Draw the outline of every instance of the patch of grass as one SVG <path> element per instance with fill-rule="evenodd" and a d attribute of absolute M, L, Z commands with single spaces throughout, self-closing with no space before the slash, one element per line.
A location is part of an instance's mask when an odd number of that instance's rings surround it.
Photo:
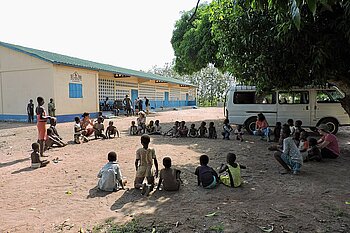
<path fill-rule="evenodd" d="M 165 233 L 169 231 L 169 227 L 163 225 L 143 226 L 140 222 L 139 220 L 134 219 L 127 223 L 123 225 L 119 225 L 118 223 L 114 222 L 114 219 L 107 219 L 104 224 L 100 224 L 96 226 L 92 229 L 92 233 L 137 233 L 141 232 L 158 233 Z"/>
<path fill-rule="evenodd" d="M 218 224 L 216 225 L 210 226 L 209 230 L 212 231 L 220 233 L 218 232 L 224 232 L 224 225 L 222 224 Z"/>

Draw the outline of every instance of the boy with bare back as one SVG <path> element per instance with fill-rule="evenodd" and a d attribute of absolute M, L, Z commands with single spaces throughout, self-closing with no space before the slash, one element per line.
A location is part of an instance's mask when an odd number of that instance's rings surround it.
<path fill-rule="evenodd" d="M 158 178 L 158 163 L 156 158 L 155 151 L 153 148 L 149 148 L 150 139 L 149 135 L 142 135 L 141 138 L 141 143 L 143 147 L 138 149 L 136 152 L 135 169 L 136 167 L 136 177 L 134 183 L 134 187 L 139 190 L 142 186 L 142 190 L 141 194 L 143 195 L 145 194 L 147 195 L 153 190 L 154 186 L 154 176 Z M 153 174 L 153 162 L 154 164 L 155 170 L 155 174 Z M 147 184 L 143 182 L 146 177 L 147 181 Z"/>
<path fill-rule="evenodd" d="M 45 167 L 49 162 L 50 161 L 44 160 L 40 160 L 40 153 L 39 155 L 40 145 L 37 143 L 33 143 L 32 146 L 33 152 L 31 154 L 31 168 L 36 168 Z"/>
<path fill-rule="evenodd" d="M 115 138 L 117 134 L 118 137 L 120 137 L 119 131 L 117 129 L 113 124 L 113 121 L 109 121 L 109 125 L 106 129 L 106 135 L 108 138 L 112 138 L 112 136 L 113 134 Z"/>

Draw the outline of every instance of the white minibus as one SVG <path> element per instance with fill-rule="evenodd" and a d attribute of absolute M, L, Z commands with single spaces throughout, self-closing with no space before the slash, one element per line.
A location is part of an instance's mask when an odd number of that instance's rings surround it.
<path fill-rule="evenodd" d="M 263 112 L 270 126 L 275 126 L 276 122 L 286 123 L 288 119 L 298 120 L 302 120 L 302 127 L 308 127 L 313 130 L 320 124 L 327 124 L 331 133 L 336 134 L 339 126 L 350 125 L 350 117 L 342 107 L 339 100 L 345 96 L 335 86 L 304 88 L 297 88 L 290 90 L 274 90 L 262 93 L 258 92 L 254 86 L 233 85 L 227 90 L 224 109 L 226 118 L 228 118 L 231 124 L 236 124 L 243 125 L 250 134 L 255 128 L 255 123 L 257 119 L 257 114 Z"/>

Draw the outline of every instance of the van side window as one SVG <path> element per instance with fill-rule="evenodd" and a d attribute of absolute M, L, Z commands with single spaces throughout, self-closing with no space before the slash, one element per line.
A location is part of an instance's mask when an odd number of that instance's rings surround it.
<path fill-rule="evenodd" d="M 256 102 L 254 103 L 259 104 L 276 104 L 276 94 L 275 92 L 271 92 L 269 93 L 261 93 L 256 95 Z"/>
<path fill-rule="evenodd" d="M 316 97 L 317 103 L 336 103 L 341 102 L 338 100 L 342 98 L 342 96 L 338 91 L 334 90 L 318 90 L 317 93 Z"/>
<path fill-rule="evenodd" d="M 292 91 L 290 92 L 279 92 L 279 104 L 308 104 L 309 102 L 309 95 L 308 91 Z"/>
<path fill-rule="evenodd" d="M 233 102 L 236 104 L 254 104 L 255 102 L 255 92 L 235 92 Z"/>

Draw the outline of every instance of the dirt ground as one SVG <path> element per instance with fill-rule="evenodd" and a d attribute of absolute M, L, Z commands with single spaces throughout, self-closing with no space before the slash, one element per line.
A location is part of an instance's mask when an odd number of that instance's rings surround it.
<path fill-rule="evenodd" d="M 240 142 L 235 140 L 225 141 L 221 139 L 214 140 L 198 138 L 172 138 L 161 136 L 152 136 L 151 147 L 155 148 L 160 168 L 162 168 L 162 158 L 169 155 L 173 161 L 173 166 L 181 170 L 184 183 L 179 192 L 155 191 L 148 197 L 141 196 L 139 190 L 133 189 L 135 150 L 140 147 L 140 136 L 127 136 L 128 125 L 135 117 L 112 119 L 121 132 L 121 138 L 106 140 L 94 140 L 81 145 L 70 144 L 63 148 L 52 149 L 47 152 L 49 159 L 60 158 L 58 163 L 51 162 L 46 168 L 31 170 L 30 165 L 31 143 L 37 139 L 36 126 L 22 123 L 0 123 L 0 232 L 78 232 L 81 228 L 85 230 L 90 229 L 110 218 L 122 224 L 135 218 L 145 225 L 165 225 L 173 232 L 209 232 L 213 231 L 236 232 L 350 232 L 350 205 L 345 203 L 350 201 L 350 128 L 342 128 L 337 135 L 341 146 L 341 157 L 335 160 L 327 160 L 321 163 L 313 162 L 305 163 L 299 176 L 278 174 L 282 170 L 266 147 L 271 144 L 249 135 L 244 135 L 246 141 Z M 210 155 L 210 166 L 216 168 L 225 162 L 226 153 L 230 151 L 237 153 L 237 161 L 248 168 L 241 173 L 245 182 L 244 187 L 233 189 L 222 185 L 213 190 L 206 190 L 197 186 L 196 177 L 193 173 L 199 162 L 199 155 L 204 154 Z M 220 135 L 222 127 L 223 113 L 222 108 L 202 108 L 187 110 L 162 112 L 150 115 L 146 121 L 159 119 L 164 130 L 169 129 L 175 120 L 181 120 L 198 125 L 202 121 L 214 121 Z M 128 181 L 127 187 L 131 190 L 109 193 L 101 192 L 96 189 L 98 171 L 107 161 L 106 156 L 109 151 L 117 151 L 123 175 Z M 71 142 L 73 135 L 73 123 L 59 123 L 56 128 L 64 139 Z"/>

